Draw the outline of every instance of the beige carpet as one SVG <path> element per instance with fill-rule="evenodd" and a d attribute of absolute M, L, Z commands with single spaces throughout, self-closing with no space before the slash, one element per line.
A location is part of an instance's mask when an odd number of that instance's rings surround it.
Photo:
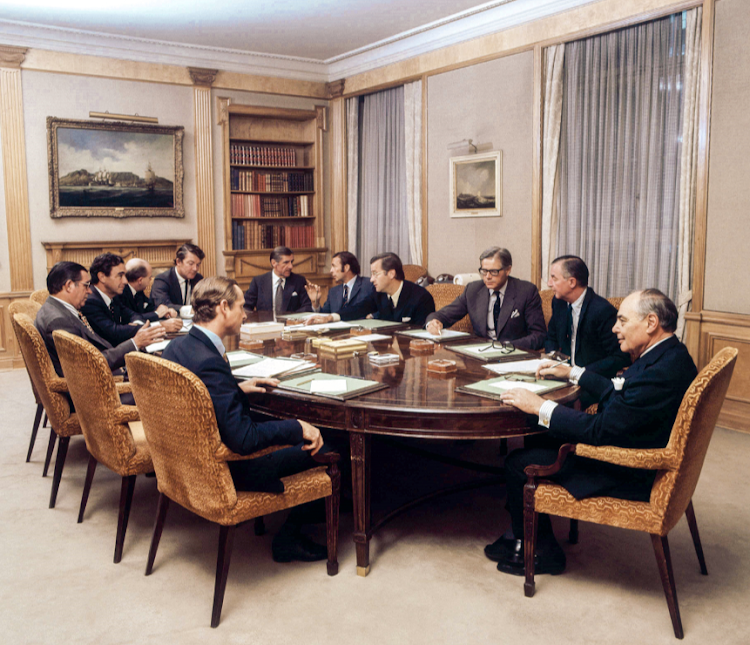
<path fill-rule="evenodd" d="M 101 466 L 97 472 L 83 525 L 75 523 L 88 459 L 82 437 L 72 439 L 56 509 L 47 509 L 51 479 L 40 477 L 49 431 L 41 429 L 30 464 L 24 462 L 35 405 L 25 371 L 0 372 L 0 482 L 0 642 L 81 644 L 166 643 L 526 643 L 675 643 L 649 538 L 643 534 L 582 524 L 579 545 L 563 544 L 568 556 L 568 572 L 558 577 L 538 576 L 536 597 L 524 598 L 522 579 L 501 575 L 481 551 L 507 527 L 502 486 L 493 486 L 440 498 L 395 519 L 371 540 L 372 573 L 366 578 L 356 577 L 350 514 L 342 517 L 339 576 L 327 577 L 324 563 L 276 565 L 271 558 L 271 538 L 283 518 L 268 518 L 268 534 L 256 538 L 251 524 L 238 529 L 221 622 L 218 630 L 209 629 L 218 529 L 172 504 L 152 577 L 143 576 L 157 497 L 155 480 L 139 477 L 121 565 L 112 564 L 121 479 Z M 710 576 L 701 577 L 685 519 L 669 535 L 686 643 L 738 644 L 750 642 L 749 590 L 750 552 L 748 548 L 750 436 L 717 429 L 694 501 Z M 386 446 L 376 446 L 374 505 L 379 512 L 412 488 L 425 489 L 467 477 L 454 469 L 433 465 Z M 489 463 L 496 461 L 497 445 L 478 442 L 468 445 L 448 444 L 434 449 L 468 452 Z M 555 524 L 560 539 L 565 535 L 566 523 Z"/>

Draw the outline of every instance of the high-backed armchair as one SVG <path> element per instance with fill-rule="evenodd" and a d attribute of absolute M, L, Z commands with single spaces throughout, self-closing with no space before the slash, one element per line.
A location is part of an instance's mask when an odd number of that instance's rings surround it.
<path fill-rule="evenodd" d="M 226 461 L 254 458 L 279 448 L 274 447 L 243 457 L 232 452 L 221 440 L 210 395 L 204 384 L 190 371 L 175 363 L 152 356 L 132 352 L 125 357 L 135 398 L 151 452 L 160 494 L 154 531 L 145 574 L 151 574 L 170 499 L 205 519 L 220 524 L 219 547 L 211 626 L 219 625 L 235 529 L 240 523 L 317 499 L 325 498 L 328 548 L 328 575 L 335 575 L 338 571 L 337 554 L 340 476 L 337 466 L 338 454 L 315 455 L 317 460 L 328 464 L 328 468 L 317 467 L 282 479 L 285 489 L 284 493 L 250 492 L 236 492 Z"/>
<path fill-rule="evenodd" d="M 436 311 L 446 306 L 454 301 L 465 290 L 465 285 L 458 285 L 451 283 L 435 283 L 425 287 L 434 298 Z M 453 330 L 465 332 L 473 334 L 473 328 L 468 314 L 449 328 Z"/>
<path fill-rule="evenodd" d="M 54 331 L 53 336 L 70 394 L 73 400 L 89 454 L 89 460 L 78 518 L 78 523 L 82 522 L 97 464 L 101 463 L 122 477 L 114 563 L 120 563 L 137 474 L 152 472 L 153 467 L 147 443 L 140 424 L 134 424 L 132 430 L 127 423 L 140 420 L 135 406 L 121 404 L 119 395 L 113 376 L 103 355 L 92 345 L 84 340 L 65 331 Z"/>
<path fill-rule="evenodd" d="M 40 305 L 44 304 L 49 296 L 49 293 L 47 289 L 40 289 L 31 293 L 30 299 Z"/>
<path fill-rule="evenodd" d="M 738 350 L 728 347 L 721 350 L 698 375 L 684 396 L 667 445 L 664 449 L 628 449 L 610 446 L 593 446 L 582 444 L 563 444 L 556 463 L 549 466 L 529 466 L 525 469 L 528 479 L 524 489 L 525 595 L 534 596 L 534 557 L 536 536 L 537 514 L 543 513 L 650 533 L 675 635 L 678 639 L 683 636 L 667 536 L 682 515 L 686 515 L 702 573 L 706 576 L 707 572 L 692 504 L 692 500 L 712 434 L 733 372 Z M 629 501 L 603 496 L 577 500 L 563 488 L 543 478 L 558 472 L 569 453 L 618 465 L 657 471 L 649 502 Z"/>
<path fill-rule="evenodd" d="M 420 265 L 410 264 L 404 264 L 403 268 L 406 280 L 413 282 L 416 282 L 418 279 L 427 274 L 427 270 Z"/>

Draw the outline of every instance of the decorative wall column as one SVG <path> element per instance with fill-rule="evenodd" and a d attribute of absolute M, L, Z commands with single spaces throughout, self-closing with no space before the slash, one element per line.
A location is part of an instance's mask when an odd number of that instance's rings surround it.
<path fill-rule="evenodd" d="M 216 245 L 214 203 L 211 122 L 211 87 L 219 70 L 189 67 L 188 70 L 194 85 L 194 113 L 195 135 L 197 224 L 197 242 L 205 254 L 201 269 L 202 274 L 207 276 L 216 275 L 217 268 L 216 259 Z"/>
<path fill-rule="evenodd" d="M 11 291 L 34 290 L 31 251 L 28 187 L 21 77 L 21 66 L 28 49 L 17 47 L 0 45 L 0 137 L 2 141 L 3 168 L 4 172 L 6 217 L 8 237 Z"/>
<path fill-rule="evenodd" d="M 331 170 L 330 175 L 331 217 L 330 227 L 331 235 L 331 255 L 347 249 L 347 181 L 345 100 L 342 96 L 344 89 L 344 79 L 327 84 L 327 93 L 331 100 L 330 105 L 331 124 L 330 149 Z"/>

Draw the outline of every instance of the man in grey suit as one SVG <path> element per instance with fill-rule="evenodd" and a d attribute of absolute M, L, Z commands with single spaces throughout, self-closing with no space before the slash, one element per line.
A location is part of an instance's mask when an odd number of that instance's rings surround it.
<path fill-rule="evenodd" d="M 475 335 L 493 340 L 510 342 L 519 349 L 541 349 L 547 332 L 538 289 L 532 283 L 511 277 L 512 257 L 507 249 L 492 246 L 481 254 L 479 272 L 483 280 L 469 283 L 460 296 L 449 305 L 428 316 L 426 329 L 437 336 L 444 327 L 449 327 L 469 314 Z"/>
<path fill-rule="evenodd" d="M 134 336 L 114 347 L 107 341 L 94 332 L 80 311 L 91 291 L 89 272 L 81 265 L 73 262 L 63 261 L 54 265 L 47 277 L 47 286 L 50 296 L 39 311 L 35 323 L 44 341 L 56 372 L 59 376 L 63 376 L 52 334 L 56 330 L 65 330 L 89 342 L 102 352 L 111 370 L 115 370 L 124 366 L 124 357 L 128 352 L 141 349 L 163 337 L 166 331 L 160 326 L 151 327 L 148 322 L 140 328 Z"/>

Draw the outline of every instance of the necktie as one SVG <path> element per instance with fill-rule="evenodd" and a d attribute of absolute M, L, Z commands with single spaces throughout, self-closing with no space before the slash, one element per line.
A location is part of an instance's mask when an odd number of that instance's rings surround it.
<path fill-rule="evenodd" d="M 502 305 L 502 297 L 500 291 L 495 290 L 494 293 L 496 297 L 493 309 L 493 318 L 495 330 L 497 336 L 497 322 L 498 318 Z"/>
<path fill-rule="evenodd" d="M 395 309 L 394 302 L 391 296 L 388 296 L 388 302 L 390 311 L 393 312 Z"/>
<path fill-rule="evenodd" d="M 187 278 L 184 283 L 183 302 L 182 304 L 185 305 L 189 304 L 188 299 L 188 288 L 189 284 Z"/>
<path fill-rule="evenodd" d="M 561 347 L 561 351 L 569 356 L 571 355 L 571 350 L 572 336 L 573 326 L 572 305 L 568 304 L 567 310 L 566 323 L 566 328 L 564 341 Z"/>
<path fill-rule="evenodd" d="M 88 322 L 85 316 L 80 312 L 79 311 L 78 316 L 79 318 L 86 328 L 93 333 L 95 333 L 93 329 Z"/>
<path fill-rule="evenodd" d="M 346 306 L 348 302 L 349 291 L 349 287 L 346 283 L 343 287 L 343 299 L 342 306 Z"/>
<path fill-rule="evenodd" d="M 109 307 L 112 317 L 115 322 L 117 322 L 117 315 L 115 309 L 114 301 L 110 301 Z"/>
<path fill-rule="evenodd" d="M 278 280 L 277 287 L 276 286 L 274 307 L 275 313 L 279 314 L 283 312 L 283 285 L 282 280 Z"/>

